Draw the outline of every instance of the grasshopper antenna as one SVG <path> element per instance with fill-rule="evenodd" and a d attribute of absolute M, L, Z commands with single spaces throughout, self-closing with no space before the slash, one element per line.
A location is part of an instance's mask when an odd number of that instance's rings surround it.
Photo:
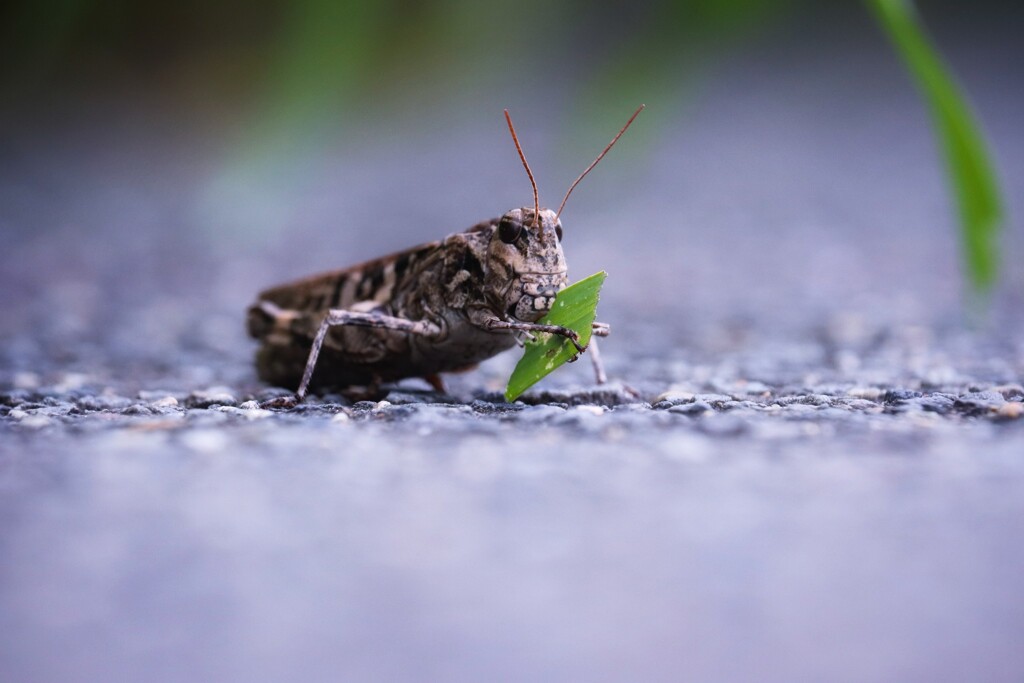
<path fill-rule="evenodd" d="M 504 109 L 504 114 L 517 151 L 530 180 L 532 186 L 535 204 L 534 228 L 537 226 L 539 219 L 539 196 L 537 186 L 534 177 L 523 152 L 510 117 L 508 109 Z"/>
<path fill-rule="evenodd" d="M 569 188 L 556 214 L 556 220 L 558 219 L 570 195 L 575 188 L 582 180 L 601 160 L 624 133 L 643 109 L 645 108 L 646 104 L 641 104 L 618 133 L 597 157 L 576 179 Z"/>

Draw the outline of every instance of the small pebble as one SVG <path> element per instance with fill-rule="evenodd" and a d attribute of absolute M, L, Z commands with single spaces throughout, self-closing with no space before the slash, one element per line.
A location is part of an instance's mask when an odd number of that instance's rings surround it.
<path fill-rule="evenodd" d="M 515 412 L 524 408 L 524 404 L 518 402 L 511 404 L 504 402 L 503 397 L 501 402 L 497 403 L 477 398 L 470 403 L 470 407 L 477 413 L 483 415 L 487 415 L 506 414 L 511 412 Z"/>
<path fill-rule="evenodd" d="M 1005 403 L 1005 400 L 1000 392 L 992 391 L 984 391 L 970 393 L 959 397 L 954 401 L 953 406 L 957 411 L 969 416 L 981 416 L 994 412 Z"/>
<path fill-rule="evenodd" d="M 672 413 L 681 414 L 691 416 L 696 416 L 712 410 L 711 406 L 707 403 L 702 401 L 694 401 L 696 402 L 675 405 L 667 410 Z"/>
<path fill-rule="evenodd" d="M 846 391 L 847 396 L 854 398 L 874 401 L 884 396 L 886 392 L 877 387 L 863 386 L 855 386 Z"/>
<path fill-rule="evenodd" d="M 996 414 L 1000 419 L 1013 420 L 1021 418 L 1024 413 L 1024 403 L 1016 401 L 1005 403 L 996 410 Z"/>
<path fill-rule="evenodd" d="M 440 394 L 415 393 L 399 391 L 390 391 L 387 396 L 387 403 L 395 405 L 401 405 L 424 404 L 432 402 Z"/>
<path fill-rule="evenodd" d="M 244 418 L 248 420 L 264 419 L 273 415 L 273 411 L 259 408 L 251 409 L 243 409 L 239 407 L 227 406 L 214 406 L 209 409 L 210 410 Z"/>
<path fill-rule="evenodd" d="M 172 396 L 165 396 L 150 402 L 151 407 L 160 409 L 167 408 L 175 408 L 179 406 L 178 400 Z"/>
<path fill-rule="evenodd" d="M 605 385 L 597 388 L 578 390 L 549 390 L 537 392 L 531 392 L 520 398 L 524 403 L 537 405 L 541 404 L 582 405 L 599 405 L 609 407 L 617 405 L 633 403 L 639 400 L 633 391 L 622 385 Z"/>
<path fill-rule="evenodd" d="M 904 389 L 890 389 L 885 391 L 882 397 L 883 402 L 889 404 L 912 399 L 920 397 L 922 395 L 920 392 Z"/>
<path fill-rule="evenodd" d="M 937 393 L 926 395 L 908 401 L 909 404 L 915 404 L 925 411 L 934 412 L 940 414 L 945 414 L 951 411 L 956 400 L 955 397 L 944 394 Z"/>
<path fill-rule="evenodd" d="M 140 390 L 137 395 L 140 400 L 152 404 L 155 402 L 166 398 L 173 397 L 175 392 L 164 390 L 159 390 L 155 391 L 151 390 Z"/>
<path fill-rule="evenodd" d="M 1004 385 L 993 387 L 993 391 L 999 392 L 1007 401 L 1024 397 L 1024 387 L 1018 384 L 1007 384 L 1009 385 Z"/>
<path fill-rule="evenodd" d="M 81 397 L 77 402 L 78 407 L 86 411 L 117 411 L 122 410 L 135 403 L 126 397 L 102 394 Z"/>
<path fill-rule="evenodd" d="M 667 407 L 684 403 L 692 403 L 695 399 L 695 394 L 691 392 L 677 391 L 668 391 L 659 395 L 653 402 L 657 407 L 660 404 L 668 404 Z"/>
<path fill-rule="evenodd" d="M 154 410 L 150 407 L 143 404 L 133 404 L 121 411 L 122 415 L 134 416 L 149 415 L 153 414 Z"/>
<path fill-rule="evenodd" d="M 717 393 L 711 394 L 697 394 L 693 397 L 695 402 L 703 402 L 715 408 L 720 408 L 734 399 L 731 396 Z"/>
<path fill-rule="evenodd" d="M 236 398 L 227 388 L 221 387 L 216 387 L 205 390 L 201 390 L 193 391 L 186 400 L 186 405 L 191 408 L 208 408 L 214 405 L 231 406 L 236 406 L 238 402 Z"/>
<path fill-rule="evenodd" d="M 873 400 L 863 399 L 854 399 L 843 402 L 842 405 L 851 410 L 860 411 L 872 411 L 876 412 L 881 410 L 881 406 Z"/>
<path fill-rule="evenodd" d="M 568 412 L 574 414 L 578 414 L 596 416 L 601 416 L 605 413 L 605 409 L 601 406 L 597 405 L 579 405 L 571 408 Z"/>

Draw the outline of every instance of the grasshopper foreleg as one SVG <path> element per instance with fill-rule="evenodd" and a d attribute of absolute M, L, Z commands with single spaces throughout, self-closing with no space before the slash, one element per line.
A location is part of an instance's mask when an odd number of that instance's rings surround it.
<path fill-rule="evenodd" d="M 521 331 L 527 333 L 540 332 L 558 335 L 567 339 L 575 346 L 577 353 L 581 354 L 591 347 L 591 358 L 597 384 L 604 384 L 607 380 L 598 349 L 596 336 L 608 336 L 610 329 L 606 323 L 595 322 L 592 326 L 592 336 L 589 344 L 585 346 L 580 344 L 578 334 L 573 330 L 563 326 L 513 321 L 504 321 L 497 318 L 491 318 L 486 320 L 484 324 L 487 329 L 496 330 L 500 329 Z"/>
<path fill-rule="evenodd" d="M 595 375 L 595 380 L 597 384 L 603 384 L 607 382 L 607 378 L 599 350 L 597 339 L 592 337 L 589 347 L 589 353 Z M 595 329 L 594 333 L 596 336 L 597 332 Z"/>
<path fill-rule="evenodd" d="M 578 353 L 586 352 L 586 346 L 579 344 L 579 335 L 573 330 L 563 326 L 515 321 L 504 321 L 497 318 L 490 318 L 484 323 L 487 330 L 514 330 L 528 333 L 539 332 L 563 336 L 573 343 Z"/>

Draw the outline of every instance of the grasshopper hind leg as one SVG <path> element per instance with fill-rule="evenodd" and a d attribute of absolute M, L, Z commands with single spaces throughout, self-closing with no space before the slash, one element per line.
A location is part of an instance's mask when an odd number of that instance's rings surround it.
<path fill-rule="evenodd" d="M 386 338 L 374 333 L 393 331 L 416 334 L 434 334 L 440 329 L 431 323 L 411 321 L 386 315 L 381 310 L 357 311 L 334 309 L 327 312 L 309 312 L 286 309 L 264 300 L 251 307 L 248 316 L 249 334 L 261 342 L 256 355 L 256 366 L 259 377 L 269 384 L 297 390 L 292 404 L 302 399 L 310 389 L 334 389 L 354 400 L 379 398 L 381 381 L 400 378 L 388 375 L 389 366 L 380 362 L 388 353 Z M 363 328 L 367 335 L 333 338 L 328 334 L 331 327 Z"/>
<path fill-rule="evenodd" d="M 349 326 L 390 330 L 431 337 L 441 334 L 442 330 L 438 325 L 426 320 L 413 321 L 383 314 L 358 312 L 340 309 L 331 309 L 321 322 L 309 352 L 302 378 L 296 393 L 296 398 L 301 401 L 308 391 L 326 335 L 331 327 Z"/>

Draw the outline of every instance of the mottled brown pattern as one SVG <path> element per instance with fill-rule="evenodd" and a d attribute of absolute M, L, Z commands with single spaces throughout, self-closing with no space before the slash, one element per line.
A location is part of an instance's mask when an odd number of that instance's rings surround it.
<path fill-rule="evenodd" d="M 326 273 L 268 289 L 249 310 L 249 333 L 262 343 L 257 355 L 257 368 L 262 380 L 282 386 L 295 387 L 300 383 L 315 336 L 330 309 L 349 311 L 360 316 L 355 324 L 334 325 L 327 330 L 310 386 L 314 388 L 342 388 L 466 369 L 514 345 L 519 331 L 512 329 L 493 329 L 494 324 L 531 324 L 549 310 L 555 294 L 566 285 L 566 267 L 559 240 L 561 228 L 553 211 L 542 210 L 538 221 L 532 208 L 522 208 L 432 243 L 370 261 L 339 271 Z M 432 332 L 424 335 L 387 327 L 390 321 L 423 321 Z M 507 244 L 498 234 L 499 223 L 506 222 L 506 235 L 515 234 L 517 239 Z"/>

